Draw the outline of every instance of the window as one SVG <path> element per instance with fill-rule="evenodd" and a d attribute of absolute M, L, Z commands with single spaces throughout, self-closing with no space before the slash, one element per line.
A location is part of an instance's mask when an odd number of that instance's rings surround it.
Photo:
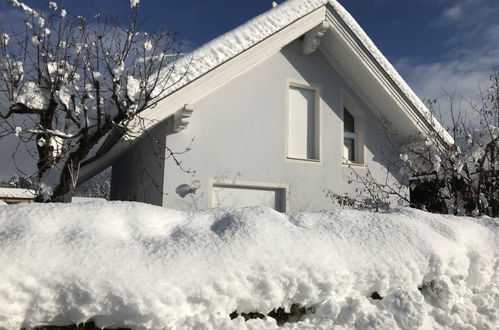
<path fill-rule="evenodd" d="M 364 137 L 365 117 L 365 113 L 355 100 L 347 94 L 344 94 L 343 119 L 343 155 L 342 153 L 343 162 L 351 164 L 364 164 Z"/>
<path fill-rule="evenodd" d="M 247 206 L 263 206 L 272 208 L 280 212 L 286 212 L 286 188 L 279 185 L 274 186 L 270 185 L 262 185 L 234 184 L 217 183 L 213 185 L 212 192 L 212 207 L 226 207 L 239 208 Z"/>
<path fill-rule="evenodd" d="M 318 100 L 319 94 L 318 89 L 309 87 L 292 85 L 289 86 L 288 113 L 288 137 L 287 135 L 288 147 L 287 153 L 288 158 L 307 160 L 319 160 L 319 142 L 320 138 L 319 131 L 319 115 Z"/>
<path fill-rule="evenodd" d="M 343 117 L 344 131 L 344 159 L 351 162 L 356 162 L 356 142 L 357 138 L 355 128 L 355 119 L 349 111 L 344 107 Z"/>

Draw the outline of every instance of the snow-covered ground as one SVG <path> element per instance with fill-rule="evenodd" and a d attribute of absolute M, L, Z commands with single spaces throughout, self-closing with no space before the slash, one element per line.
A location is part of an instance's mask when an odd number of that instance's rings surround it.
<path fill-rule="evenodd" d="M 282 324 L 282 329 L 496 329 L 499 321 L 499 258 L 498 219 L 474 219 L 435 215 L 404 208 L 378 214 L 343 210 L 285 215 L 265 208 L 246 208 L 238 210 L 215 209 L 196 213 L 188 213 L 135 203 L 117 202 L 91 202 L 79 204 L 17 205 L 0 207 L 0 329 L 16 329 L 44 324 L 63 325 L 93 320 L 101 327 L 126 327 L 141 329 L 277 329 L 275 320 L 270 318 L 245 321 L 241 316 L 233 320 L 228 316 L 234 311 L 266 314 L 276 308 L 299 304 L 310 309 L 299 322 Z M 373 292 L 379 293 L 383 300 L 371 299 Z"/>

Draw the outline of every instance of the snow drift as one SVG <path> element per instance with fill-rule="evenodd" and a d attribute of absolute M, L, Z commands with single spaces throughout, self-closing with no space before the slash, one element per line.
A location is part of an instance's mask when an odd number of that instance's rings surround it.
<path fill-rule="evenodd" d="M 41 325 L 66 325 L 92 320 L 100 327 L 126 327 L 137 329 L 272 329 L 278 327 L 273 317 L 246 321 L 241 317 L 230 319 L 230 313 L 258 312 L 264 315 L 280 306 L 288 310 L 293 303 L 309 308 L 299 321 L 280 325 L 285 329 L 364 329 L 495 328 L 499 319 L 498 219 L 474 219 L 435 215 L 409 209 L 397 209 L 381 214 L 342 210 L 284 215 L 268 209 L 255 207 L 236 210 L 213 209 L 202 212 L 188 213 L 135 203 L 115 202 L 90 202 L 81 204 L 18 205 L 0 207 L 0 329 L 16 329 Z"/>

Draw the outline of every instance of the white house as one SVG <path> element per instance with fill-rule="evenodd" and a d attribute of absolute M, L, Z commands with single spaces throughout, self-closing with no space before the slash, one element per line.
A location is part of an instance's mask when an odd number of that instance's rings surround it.
<path fill-rule="evenodd" d="M 112 199 L 140 201 L 168 207 L 188 210 L 222 206 L 266 205 L 281 211 L 329 209 L 334 205 L 324 192 L 328 189 L 340 193 L 354 193 L 356 186 L 347 182 L 351 173 L 350 164 L 361 176 L 369 167 L 374 176 L 383 176 L 386 172 L 384 151 L 388 147 L 379 119 L 388 120 L 398 133 L 398 144 L 412 142 L 435 130 L 441 142 L 452 142 L 452 138 L 446 133 L 396 71 L 345 9 L 335 0 L 289 0 L 198 49 L 192 54 L 193 62 L 185 79 L 158 107 L 145 111 L 142 116 L 151 122 L 145 134 L 131 143 L 122 137 L 113 135 L 103 145 L 95 160 L 81 169 L 82 181 L 112 163 Z M 160 145 L 165 145 L 175 151 L 190 150 L 177 156 L 183 168 L 196 172 L 184 172 Z"/>

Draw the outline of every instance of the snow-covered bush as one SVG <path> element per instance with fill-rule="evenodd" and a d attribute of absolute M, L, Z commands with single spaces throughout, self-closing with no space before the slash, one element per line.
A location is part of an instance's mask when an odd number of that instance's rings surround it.
<path fill-rule="evenodd" d="M 451 119 L 451 123 L 447 129 L 454 139 L 455 145 L 440 145 L 432 142 L 432 135 L 422 143 L 405 145 L 406 149 L 401 156 L 403 166 L 401 170 L 410 174 L 410 183 L 414 196 L 413 201 L 417 206 L 444 213 L 455 214 L 481 215 L 485 214 L 495 217 L 499 217 L 499 72 L 491 76 L 491 85 L 488 90 L 481 93 L 481 99 L 477 102 L 468 101 L 467 114 L 455 104 L 456 100 L 451 95 L 451 107 L 449 111 Z M 429 203 L 434 204 L 434 210 L 429 207 Z"/>
<path fill-rule="evenodd" d="M 5 186 L 13 188 L 20 188 L 31 189 L 35 188 L 32 178 L 28 177 L 29 176 L 15 174 L 9 178 L 5 183 Z M 3 184 L 1 183 L 0 183 L 1 186 Z"/>
<path fill-rule="evenodd" d="M 491 75 L 491 86 L 485 91 L 481 92 L 479 102 L 457 100 L 456 95 L 450 95 L 450 109 L 439 109 L 435 101 L 428 103 L 440 122 L 451 122 L 446 128 L 456 142 L 450 145 L 439 139 L 438 133 L 432 132 L 425 136 L 414 137 L 415 142 L 397 146 L 393 141 L 397 140 L 397 132 L 393 131 L 389 122 L 382 120 L 388 139 L 392 142 L 387 157 L 389 165 L 388 171 L 398 177 L 400 182 L 388 181 L 381 182 L 369 174 L 361 174 L 352 169 L 352 180 L 361 184 L 360 195 L 378 203 L 386 202 L 391 196 L 406 201 L 415 207 L 425 209 L 432 212 L 459 215 L 487 215 L 499 218 L 499 73 Z M 404 193 L 403 186 L 408 186 L 411 192 L 410 196 Z M 358 203 L 358 196 L 353 203 Z M 336 195 L 337 200 L 343 196 Z"/>
<path fill-rule="evenodd" d="M 0 90 L 3 94 L 0 98 L 8 101 L 8 106 L 0 110 L 0 136 L 15 134 L 37 161 L 38 201 L 59 201 L 75 185 L 81 163 L 100 142 L 111 132 L 127 135 L 141 135 L 145 124 L 140 115 L 143 110 L 153 107 L 166 96 L 166 91 L 181 80 L 187 69 L 188 61 L 184 61 L 184 65 L 176 65 L 176 59 L 180 52 L 180 45 L 173 32 L 147 33 L 140 31 L 137 21 L 140 4 L 138 0 L 130 2 L 130 15 L 128 19 L 112 18 L 103 19 L 99 14 L 90 19 L 80 16 L 74 17 L 55 2 L 50 2 L 46 11 L 38 11 L 17 0 L 10 3 L 24 13 L 23 27 L 8 31 L 6 26 L 0 28 Z"/>

